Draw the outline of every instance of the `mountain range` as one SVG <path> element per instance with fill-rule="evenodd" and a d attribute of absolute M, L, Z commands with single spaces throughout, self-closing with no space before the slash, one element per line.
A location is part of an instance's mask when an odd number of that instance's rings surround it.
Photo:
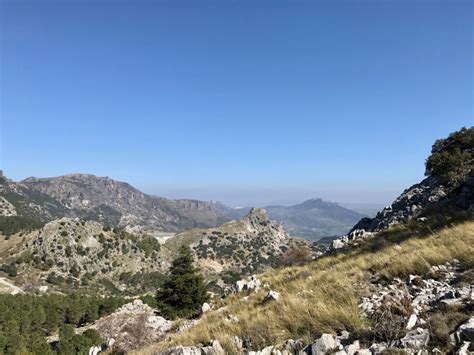
<path fill-rule="evenodd" d="M 187 229 L 216 227 L 228 221 L 242 218 L 250 211 L 251 207 L 235 209 L 214 201 L 209 202 L 187 199 L 174 200 L 146 194 L 127 183 L 114 180 L 108 177 L 100 177 L 88 174 L 69 174 L 63 176 L 48 178 L 39 178 L 31 177 L 19 182 L 14 182 L 6 178 L 0 178 L 0 202 L 3 206 L 0 227 L 8 223 L 18 225 L 43 223 L 62 217 L 77 217 L 97 221 L 108 226 L 147 231 L 180 232 Z M 349 231 L 352 226 L 362 218 L 366 216 L 333 203 L 317 199 L 313 199 L 294 206 L 265 206 L 269 218 L 281 223 L 289 235 L 303 237 L 310 240 L 316 240 L 322 237 L 341 235 Z"/>
<path fill-rule="evenodd" d="M 336 203 L 317 198 L 304 201 L 302 203 L 290 206 L 283 206 L 273 205 L 263 207 L 267 213 L 270 219 L 274 220 L 282 224 L 285 229 L 290 235 L 295 236 L 302 237 L 306 239 L 316 241 L 321 238 L 341 235 L 347 233 L 355 223 L 368 216 L 341 206 Z M 232 219 L 240 218 L 247 213 L 252 208 L 244 208 L 232 209 L 219 207 L 224 215 Z"/>

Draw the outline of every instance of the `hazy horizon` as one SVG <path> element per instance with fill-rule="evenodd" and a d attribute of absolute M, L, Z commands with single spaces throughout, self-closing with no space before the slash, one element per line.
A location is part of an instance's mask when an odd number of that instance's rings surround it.
<path fill-rule="evenodd" d="M 385 201 L 377 200 L 377 196 L 374 197 L 374 192 L 370 189 L 364 192 L 360 191 L 338 191 L 319 189 L 305 190 L 301 188 L 297 187 L 290 188 L 286 187 L 271 189 L 264 187 L 247 187 L 235 189 L 221 186 L 213 186 L 197 188 L 168 189 L 155 186 L 145 186 L 128 181 L 113 176 L 103 175 L 115 180 L 128 183 L 139 190 L 147 194 L 159 196 L 172 199 L 195 199 L 205 201 L 217 201 L 225 204 L 230 207 L 262 207 L 274 205 L 279 205 L 286 206 L 295 205 L 307 200 L 320 198 L 324 200 L 337 203 L 345 207 L 356 210 L 377 210 L 391 203 L 395 197 L 399 195 L 403 190 L 386 192 L 391 193 L 392 197 Z M 32 175 L 14 178 L 6 171 L 3 171 L 4 176 L 15 181 L 20 181 L 30 177 L 43 178 L 48 178 L 71 174 L 89 174 L 96 175 L 89 172 L 70 172 L 58 175 L 46 175 L 44 176 Z M 365 200 L 360 200 L 356 197 L 363 193 Z"/>

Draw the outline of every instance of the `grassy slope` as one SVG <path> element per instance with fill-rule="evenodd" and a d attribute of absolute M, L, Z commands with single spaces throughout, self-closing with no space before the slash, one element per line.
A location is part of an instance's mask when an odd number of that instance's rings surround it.
<path fill-rule="evenodd" d="M 184 333 L 171 336 L 165 341 L 141 350 L 140 354 L 154 353 L 161 349 L 176 345 L 189 345 L 207 342 L 212 339 L 218 339 L 228 351 L 233 353 L 230 338 L 235 335 L 252 340 L 255 348 L 260 348 L 289 339 L 303 338 L 309 341 L 322 332 L 331 332 L 344 329 L 351 331 L 365 330 L 369 325 L 369 321 L 363 317 L 357 306 L 359 298 L 366 288 L 366 282 L 376 269 L 377 274 L 387 279 L 414 274 L 422 274 L 428 271 L 430 266 L 444 263 L 455 258 L 465 263 L 471 269 L 474 265 L 474 222 L 467 222 L 426 236 L 413 236 L 397 245 L 395 241 L 399 235 L 406 237 L 407 231 L 399 228 L 390 233 L 386 233 L 376 241 L 372 242 L 369 248 L 365 247 L 319 259 L 307 265 L 270 271 L 260 276 L 262 280 L 270 285 L 271 289 L 280 292 L 282 296 L 278 302 L 260 304 L 268 290 L 262 290 L 257 293 L 253 293 L 245 300 L 245 294 L 235 295 L 222 301 L 222 306 L 228 306 L 227 311 L 221 312 L 212 311 L 204 315 L 199 324 Z M 228 323 L 224 314 L 234 314 L 240 319 L 238 323 Z"/>

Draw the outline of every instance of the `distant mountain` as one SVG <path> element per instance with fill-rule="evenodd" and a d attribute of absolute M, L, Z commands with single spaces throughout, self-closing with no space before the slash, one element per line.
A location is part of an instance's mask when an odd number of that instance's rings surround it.
<path fill-rule="evenodd" d="M 0 184 L 0 205 L 3 214 L 12 214 L 44 222 L 63 217 L 78 217 L 88 220 L 94 220 L 110 226 L 114 226 L 174 232 L 197 227 L 213 227 L 221 224 L 229 219 L 216 209 L 212 203 L 194 200 L 172 200 L 143 193 L 125 182 L 116 181 L 110 178 L 84 174 L 71 174 L 52 178 L 29 178 L 17 183 L 2 177 Z"/>
<path fill-rule="evenodd" d="M 127 183 L 114 180 L 108 177 L 102 177 L 86 174 L 70 174 L 62 176 L 49 178 L 39 178 L 31 177 L 19 182 L 15 182 L 1 177 L 0 186 L 0 231 L 16 232 L 21 225 L 39 225 L 63 217 L 80 218 L 99 222 L 107 226 L 153 231 L 177 232 L 194 228 L 210 228 L 218 226 L 227 221 L 240 219 L 249 212 L 250 208 L 232 208 L 215 201 L 207 202 L 185 199 L 176 200 L 145 194 Z M 345 234 L 357 221 L 366 216 L 336 204 L 318 199 L 314 199 L 292 206 L 270 206 L 264 207 L 270 219 L 279 222 L 290 235 L 303 237 L 312 241 L 324 237 Z"/>
<path fill-rule="evenodd" d="M 317 240 L 324 237 L 341 235 L 347 233 L 356 222 L 367 216 L 343 207 L 336 203 L 325 201 L 321 199 L 310 199 L 300 204 L 289 206 L 270 206 L 264 207 L 270 219 L 282 224 L 286 231 L 291 235 L 305 238 L 311 240 Z M 226 216 L 232 219 L 242 218 L 251 208 L 246 208 L 232 209 L 226 206 L 217 206 L 217 208 Z"/>

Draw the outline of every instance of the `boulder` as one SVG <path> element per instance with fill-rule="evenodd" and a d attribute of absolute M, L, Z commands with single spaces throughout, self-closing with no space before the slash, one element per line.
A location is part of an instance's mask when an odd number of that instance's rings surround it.
<path fill-rule="evenodd" d="M 415 314 L 411 314 L 407 322 L 406 328 L 407 330 L 411 330 L 416 324 L 417 320 L 417 315 Z"/>
<path fill-rule="evenodd" d="M 201 311 L 203 314 L 211 310 L 211 306 L 207 303 L 204 303 L 202 306 Z"/>
<path fill-rule="evenodd" d="M 201 354 L 210 355 L 225 355 L 225 352 L 221 345 L 219 341 L 213 340 L 209 346 L 196 346 L 186 347 L 180 346 L 167 349 L 159 353 L 161 355 L 203 355 Z"/>
<path fill-rule="evenodd" d="M 414 350 L 418 350 L 426 348 L 429 340 L 429 330 L 421 328 L 417 328 L 407 333 L 403 338 L 398 341 L 397 345 L 401 348 Z"/>
<path fill-rule="evenodd" d="M 356 353 L 360 348 L 360 343 L 358 339 L 351 344 L 345 347 L 345 349 L 348 355 L 352 355 L 356 354 Z"/>
<path fill-rule="evenodd" d="M 265 297 L 263 301 L 263 302 L 276 301 L 280 298 L 281 295 L 278 292 L 270 290 L 266 296 Z"/>
<path fill-rule="evenodd" d="M 464 342 L 469 342 L 474 343 L 474 317 L 471 317 L 459 326 L 457 330 L 450 336 L 451 340 L 451 343 L 458 345 Z"/>
<path fill-rule="evenodd" d="M 463 342 L 463 343 L 460 347 L 456 352 L 456 355 L 469 355 L 473 354 L 474 350 L 474 344 L 469 342 Z"/>
<path fill-rule="evenodd" d="M 360 344 L 358 340 L 356 340 L 351 344 L 346 346 L 345 349 L 347 353 L 347 355 L 353 355 L 357 353 L 357 352 L 360 348 Z"/>
<path fill-rule="evenodd" d="M 388 345 L 387 344 L 382 342 L 383 343 L 373 343 L 369 348 L 370 351 L 374 354 L 378 354 L 382 353 L 386 348 L 387 350 Z"/>
<path fill-rule="evenodd" d="M 247 290 L 251 290 L 258 291 L 260 288 L 262 283 L 261 282 L 257 277 L 256 275 L 253 275 L 249 277 L 250 278 L 240 280 L 236 282 L 232 288 L 233 293 L 238 293 Z"/>
<path fill-rule="evenodd" d="M 96 355 L 100 353 L 102 349 L 101 346 L 94 346 L 89 349 L 88 355 Z"/>
<path fill-rule="evenodd" d="M 314 355 L 323 355 L 337 348 L 339 344 L 335 339 L 333 335 L 329 334 L 322 334 L 321 337 L 316 340 L 311 346 L 311 354 Z"/>
<path fill-rule="evenodd" d="M 232 314 L 229 314 L 226 319 L 226 321 L 230 322 L 231 323 L 237 323 L 239 322 L 239 318 L 236 316 Z"/>

